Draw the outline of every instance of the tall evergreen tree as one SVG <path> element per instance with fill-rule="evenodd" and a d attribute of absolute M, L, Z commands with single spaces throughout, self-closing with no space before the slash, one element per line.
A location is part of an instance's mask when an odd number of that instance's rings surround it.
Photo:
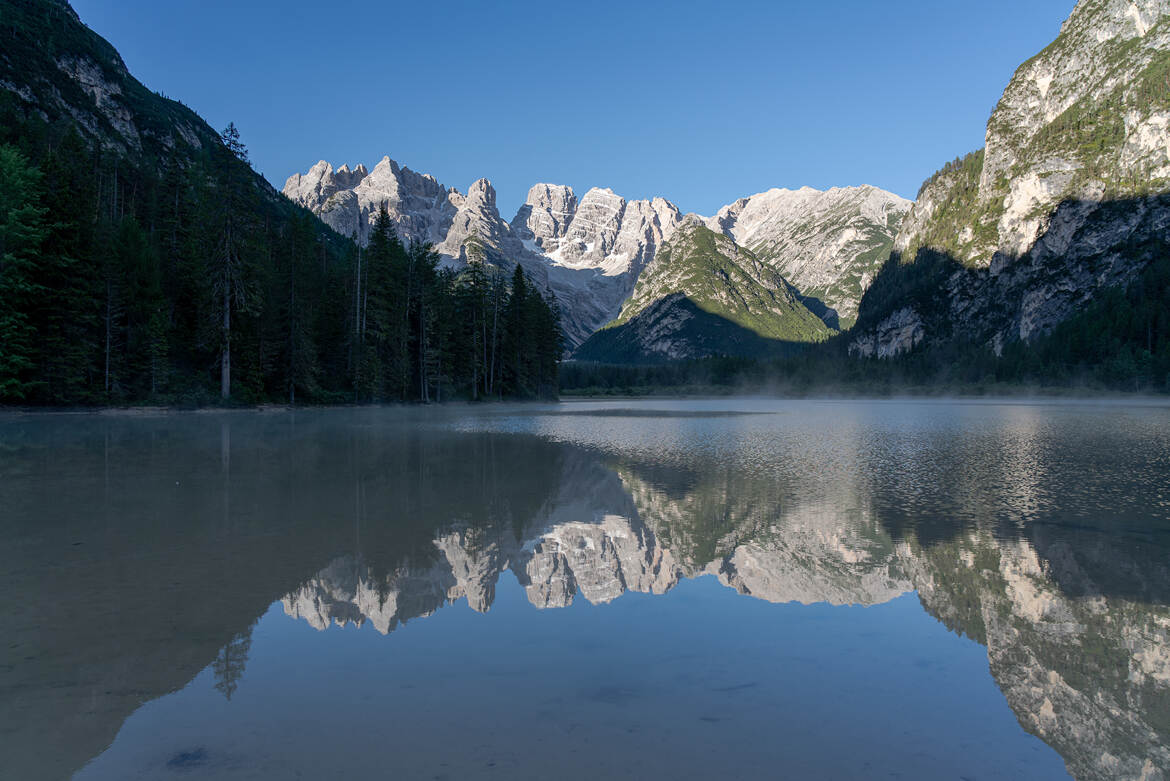
<path fill-rule="evenodd" d="M 241 143 L 238 129 L 231 122 L 222 134 L 225 154 L 218 155 L 217 176 L 217 222 L 220 228 L 216 250 L 212 258 L 210 281 L 220 326 L 221 371 L 220 395 L 225 400 L 231 398 L 232 364 L 232 311 L 244 313 L 255 311 L 255 303 L 252 299 L 254 285 L 249 230 L 254 228 L 249 219 L 248 201 L 251 184 L 247 148 Z"/>
<path fill-rule="evenodd" d="M 531 355 L 527 348 L 532 326 L 532 306 L 529 300 L 531 295 L 522 267 L 517 263 L 512 277 L 511 290 L 505 313 L 505 338 L 506 348 L 504 366 L 504 388 L 508 395 L 525 396 L 530 394 L 530 369 Z"/>

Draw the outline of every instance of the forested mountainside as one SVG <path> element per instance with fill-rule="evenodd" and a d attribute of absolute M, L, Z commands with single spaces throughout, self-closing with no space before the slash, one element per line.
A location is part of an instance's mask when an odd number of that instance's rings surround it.
<path fill-rule="evenodd" d="M 707 219 L 683 214 L 665 198 L 631 201 L 596 187 L 580 198 L 567 185 L 537 184 L 511 222 L 501 218 L 490 181 L 475 181 L 466 195 L 386 158 L 371 170 L 320 164 L 287 180 L 282 196 L 250 168 L 246 147 L 234 126 L 218 133 L 184 105 L 152 92 L 132 77 L 114 48 L 87 28 L 64 0 L 0 0 L 0 251 L 0 402 L 33 404 L 382 401 L 551 395 L 566 348 L 586 360 L 624 363 L 738 357 L 750 363 L 720 364 L 713 372 L 729 383 L 785 382 L 796 386 L 1022 382 L 1091 384 L 1136 391 L 1170 387 L 1170 0 L 1080 0 L 1055 42 L 1017 71 L 988 124 L 985 148 L 948 164 L 925 183 L 914 205 L 873 187 L 765 192 L 734 202 Z M 703 367 L 671 370 L 689 381 L 713 374 Z M 713 233 L 697 243 L 696 220 Z"/>
<path fill-rule="evenodd" d="M 1067 386 L 1149 392 L 1170 390 L 1170 4 L 1163 0 L 1080 0 L 1053 43 L 1018 69 L 988 123 L 985 148 L 950 162 L 924 184 L 908 216 L 891 209 L 889 225 L 899 227 L 893 251 L 866 282 L 854 326 L 821 346 L 778 361 L 731 361 L 723 358 L 652 370 L 573 366 L 567 388 L 601 390 L 666 385 L 769 386 L 803 392 L 830 387 L 865 393 L 912 386 L 943 391 L 1002 386 Z M 766 259 L 767 246 L 733 225 L 730 234 Z M 817 292 L 792 270 L 788 280 L 814 299 Z"/>
<path fill-rule="evenodd" d="M 774 269 L 724 235 L 713 231 L 694 218 L 688 218 L 659 251 L 655 262 L 641 274 L 631 297 L 626 302 L 618 318 L 588 339 L 574 354 L 578 359 L 618 363 L 636 363 L 699 358 L 711 355 L 767 356 L 781 353 L 786 345 L 823 341 L 834 332 L 801 302 L 799 293 Z"/>
<path fill-rule="evenodd" d="M 895 252 L 864 297 L 849 349 L 856 355 L 890 357 L 924 346 L 965 345 L 970 353 L 983 351 L 1006 358 L 1009 372 L 1059 377 L 1083 369 L 1160 388 L 1170 379 L 1170 199 L 1170 4 L 1164 0 L 1080 0 L 1054 43 L 1018 69 L 988 123 L 985 148 L 948 164 L 925 183 L 897 238 Z"/>
<path fill-rule="evenodd" d="M 99 404 L 151 401 L 178 403 L 285 401 L 404 400 L 555 393 L 560 334 L 556 309 L 524 281 L 511 286 L 511 269 L 483 263 L 471 274 L 440 273 L 437 256 L 421 243 L 408 249 L 384 231 L 385 242 L 367 254 L 276 191 L 249 166 L 247 150 L 234 126 L 218 133 L 191 110 L 142 86 L 129 72 L 115 49 L 85 26 L 65 0 L 0 0 L 0 403 Z"/>

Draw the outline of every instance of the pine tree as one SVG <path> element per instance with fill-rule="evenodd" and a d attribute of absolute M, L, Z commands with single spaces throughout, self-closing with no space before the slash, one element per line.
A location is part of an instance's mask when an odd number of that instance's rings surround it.
<path fill-rule="evenodd" d="M 512 277 L 511 290 L 504 314 L 506 347 L 504 363 L 503 388 L 508 395 L 523 397 L 530 395 L 530 370 L 531 356 L 528 348 L 531 335 L 531 305 L 529 299 L 531 295 L 522 267 L 517 263 Z"/>
<path fill-rule="evenodd" d="M 249 655 L 252 637 L 252 626 L 248 630 L 233 637 L 218 653 L 212 665 L 213 672 L 215 679 L 215 688 L 219 691 L 230 701 L 245 673 Z"/>
<path fill-rule="evenodd" d="M 238 129 L 231 122 L 222 134 L 224 153 L 219 155 L 217 175 L 218 223 L 220 231 L 210 271 L 211 290 L 217 310 L 217 320 L 220 324 L 221 379 L 220 390 L 221 398 L 227 401 L 231 396 L 232 370 L 232 312 L 248 313 L 255 311 L 253 299 L 254 282 L 248 235 L 251 227 L 247 201 L 251 184 L 247 148 L 241 143 Z"/>
<path fill-rule="evenodd" d="M 537 394 L 543 398 L 556 398 L 559 382 L 559 369 L 561 356 L 564 350 L 564 338 L 561 326 L 559 303 L 550 287 L 539 305 L 537 312 L 538 326 L 534 341 L 534 347 L 539 366 L 538 373 Z"/>
<path fill-rule="evenodd" d="M 294 218 L 289 227 L 289 245 L 287 253 L 286 285 L 287 299 L 284 314 L 286 380 L 289 403 L 296 404 L 297 390 L 301 390 L 303 396 L 311 397 L 318 392 L 318 366 L 311 319 L 312 315 L 310 304 L 311 290 L 308 281 L 313 275 L 314 264 L 310 261 L 314 245 L 311 218 L 305 213 Z"/>
<path fill-rule="evenodd" d="M 384 208 L 365 248 L 335 236 L 311 215 L 259 187 L 234 125 L 223 132 L 222 144 L 164 160 L 144 159 L 84 142 L 77 133 L 8 114 L 13 126 L 0 128 L 0 138 L 17 138 L 25 152 L 5 149 L 0 200 L 0 400 L 45 404 L 83 404 L 142 401 L 205 403 L 216 395 L 244 401 L 439 401 L 545 395 L 555 386 L 558 328 L 549 329 L 548 303 L 519 272 L 520 284 L 488 260 L 486 246 L 474 235 L 466 244 L 468 267 L 460 272 L 438 268 L 438 256 L 426 245 L 403 246 Z M 1150 373 L 1148 348 L 1136 360 Z"/>
<path fill-rule="evenodd" d="M 414 353 L 414 373 L 418 381 L 419 401 L 429 404 L 432 375 L 438 371 L 438 340 L 434 321 L 439 278 L 437 270 L 439 257 L 430 244 L 415 244 L 409 248 L 409 266 L 414 279 L 414 299 L 412 305 L 413 312 L 411 341 L 417 348 Z"/>
<path fill-rule="evenodd" d="M 481 397 L 481 389 L 485 386 L 486 366 L 484 359 L 486 351 L 487 311 L 486 307 L 488 280 L 483 261 L 471 259 L 467 268 L 461 275 L 459 289 L 461 319 L 464 327 L 461 335 L 465 345 L 465 360 L 472 401 Z"/>
<path fill-rule="evenodd" d="M 402 313 L 410 307 L 406 294 L 407 253 L 397 237 L 384 205 L 378 215 L 366 253 L 367 272 L 364 319 L 366 344 L 362 371 L 364 384 L 368 387 L 367 399 L 378 401 L 401 398 L 404 386 L 403 376 L 408 376 L 403 364 L 410 358 L 405 348 L 407 339 L 404 333 L 409 325 L 408 310 L 406 318 Z"/>

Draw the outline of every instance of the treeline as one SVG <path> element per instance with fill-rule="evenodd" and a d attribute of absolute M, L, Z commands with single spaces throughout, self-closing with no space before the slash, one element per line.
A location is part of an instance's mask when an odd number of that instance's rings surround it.
<path fill-rule="evenodd" d="M 1008 345 L 994 367 L 997 378 L 1027 382 L 1040 381 L 1091 384 L 1107 388 L 1131 391 L 1170 392 L 1170 244 L 1164 244 L 1159 254 L 1127 289 L 1111 288 L 1102 292 L 1076 315 L 1057 326 L 1051 333 L 1027 345 L 1017 343 Z"/>
<path fill-rule="evenodd" d="M 403 246 L 384 207 L 379 214 L 366 250 L 357 249 L 352 290 L 354 301 L 354 398 L 358 401 L 410 400 L 439 401 L 456 397 L 469 399 L 555 397 L 558 385 L 558 367 L 563 348 L 559 308 L 550 290 L 542 294 L 529 283 L 518 263 L 510 277 L 498 267 L 485 261 L 481 244 L 472 240 L 467 247 L 469 266 L 460 273 L 438 267 L 439 257 L 426 245 Z"/>
<path fill-rule="evenodd" d="M 1009 343 L 998 357 L 988 347 L 954 339 L 890 359 L 860 359 L 847 354 L 848 332 L 822 345 L 809 346 L 799 354 L 777 360 L 756 360 L 721 357 L 653 366 L 622 366 L 569 362 L 562 367 L 562 393 L 574 395 L 638 395 L 660 393 L 777 393 L 797 395 L 830 394 L 865 395 L 975 393 L 980 394 L 1015 393 L 1042 390 L 1170 394 L 1170 250 L 1168 246 L 1128 288 L 1103 290 L 1091 303 L 1047 334 L 1026 343 Z"/>
<path fill-rule="evenodd" d="M 437 269 L 437 257 L 426 247 L 403 248 L 384 217 L 371 247 L 364 251 L 273 191 L 252 170 L 237 131 L 229 125 L 222 142 L 161 159 L 135 159 L 85 141 L 75 130 L 49 127 L 0 108 L 0 404 L 60 405 L 257 403 L 270 401 L 319 403 L 404 401 L 547 396 L 555 394 L 561 338 L 557 308 L 518 273 L 510 278 L 485 261 L 458 275 Z"/>

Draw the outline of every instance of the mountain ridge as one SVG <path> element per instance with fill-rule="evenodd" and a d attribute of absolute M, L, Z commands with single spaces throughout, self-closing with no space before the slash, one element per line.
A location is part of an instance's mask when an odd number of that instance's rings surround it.
<path fill-rule="evenodd" d="M 714 231 L 698 218 L 690 216 L 661 249 L 659 258 L 642 274 L 619 316 L 588 339 L 575 354 L 578 359 L 617 363 L 691 359 L 716 354 L 747 356 L 774 353 L 788 343 L 820 341 L 834 332 L 802 303 L 799 292 L 777 271 L 724 234 Z"/>
<path fill-rule="evenodd" d="M 874 258 L 892 247 L 891 214 L 896 225 L 909 207 L 909 201 L 870 185 L 829 189 L 772 190 L 739 199 L 710 217 L 684 214 L 666 198 L 627 200 L 609 188 L 593 187 L 579 197 L 571 185 L 535 183 L 511 220 L 501 217 L 490 180 L 478 179 L 464 196 L 458 189 L 441 185 L 430 175 L 418 174 L 387 156 L 371 170 L 362 165 L 334 167 L 322 160 L 303 174 L 292 174 L 282 190 L 289 199 L 310 209 L 339 232 L 363 242 L 380 207 L 385 204 L 400 234 L 408 241 L 432 242 L 450 266 L 466 263 L 463 247 L 471 235 L 479 236 L 491 258 L 504 265 L 517 261 L 539 285 L 551 287 L 561 304 L 569 347 L 576 347 L 618 315 L 643 272 L 653 264 L 660 247 L 674 235 L 688 215 L 735 240 L 745 206 L 752 226 L 770 242 L 764 258 L 783 272 L 785 268 L 809 286 L 831 328 L 852 317 L 861 294 L 873 274 Z M 815 215 L 813 222 L 798 220 L 795 214 L 808 206 Z M 841 278 L 826 279 L 830 268 Z"/>

